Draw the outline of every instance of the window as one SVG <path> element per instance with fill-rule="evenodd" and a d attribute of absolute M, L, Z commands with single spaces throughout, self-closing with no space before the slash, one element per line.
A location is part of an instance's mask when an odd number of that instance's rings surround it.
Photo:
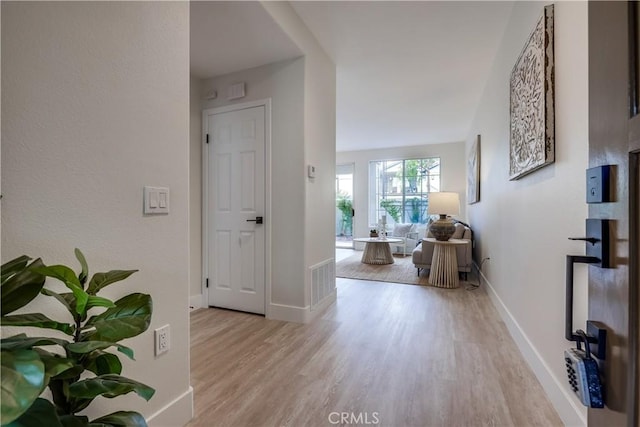
<path fill-rule="evenodd" d="M 435 157 L 431 158 L 375 161 L 370 162 L 370 204 L 369 216 L 371 224 L 377 224 L 385 214 L 387 224 L 400 223 L 426 223 L 428 219 L 427 210 L 429 193 L 440 191 L 440 158 Z"/>

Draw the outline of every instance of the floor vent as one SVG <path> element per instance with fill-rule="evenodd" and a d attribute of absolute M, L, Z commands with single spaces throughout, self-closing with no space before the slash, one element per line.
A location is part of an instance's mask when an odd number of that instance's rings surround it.
<path fill-rule="evenodd" d="M 335 259 L 332 258 L 310 267 L 311 277 L 311 310 L 313 310 L 328 296 L 332 294 L 335 288 Z"/>

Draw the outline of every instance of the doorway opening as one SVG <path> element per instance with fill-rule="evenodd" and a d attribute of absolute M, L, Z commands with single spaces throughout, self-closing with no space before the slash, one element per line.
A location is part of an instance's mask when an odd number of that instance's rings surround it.
<path fill-rule="evenodd" d="M 349 164 L 339 165 L 336 166 L 336 248 L 347 248 L 352 249 L 354 244 L 353 239 L 354 222 L 353 189 L 354 163 Z"/>

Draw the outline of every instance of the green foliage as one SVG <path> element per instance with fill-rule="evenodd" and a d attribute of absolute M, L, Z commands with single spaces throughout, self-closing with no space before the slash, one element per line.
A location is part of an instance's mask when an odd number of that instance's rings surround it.
<path fill-rule="evenodd" d="M 411 207 L 410 219 L 412 223 L 425 223 L 426 202 L 425 204 L 422 199 L 415 197 L 406 200 Z"/>
<path fill-rule="evenodd" d="M 1 315 L 3 316 L 24 306 L 36 297 L 44 285 L 45 278 L 34 270 L 44 265 L 40 259 L 35 260 L 32 264 L 28 264 L 30 257 L 22 256 L 2 265 L 1 280 Z"/>
<path fill-rule="evenodd" d="M 133 427 L 142 426 L 146 426 L 146 423 L 143 417 L 139 414 L 135 412 L 120 411 L 111 414 L 107 416 L 99 418 L 93 421 L 92 424 L 96 426 L 128 426 Z"/>
<path fill-rule="evenodd" d="M 336 206 L 341 212 L 342 216 L 341 231 L 341 235 L 352 235 L 353 206 L 352 201 L 350 196 L 344 192 L 340 191 L 337 195 Z"/>
<path fill-rule="evenodd" d="M 28 409 L 40 394 L 45 384 L 45 367 L 36 351 L 29 349 L 21 349 L 14 351 L 1 351 L 1 370 L 2 382 L 1 405 L 2 410 L 1 421 L 3 425 L 15 419 Z"/>
<path fill-rule="evenodd" d="M 396 223 L 400 222 L 401 207 L 400 207 L 399 203 L 390 199 L 384 199 L 380 201 L 380 206 L 385 209 L 388 214 L 393 218 Z"/>
<path fill-rule="evenodd" d="M 61 265 L 46 266 L 39 258 L 29 265 L 30 257 L 22 256 L 2 265 L 1 277 L 2 313 L 0 320 L 2 326 L 33 327 L 56 330 L 68 335 L 68 339 L 44 337 L 29 337 L 23 333 L 0 340 L 2 379 L 1 426 L 22 427 L 34 427 L 147 426 L 144 418 L 136 412 L 117 412 L 91 421 L 85 416 L 76 415 L 99 396 L 110 398 L 133 392 L 148 401 L 156 391 L 147 385 L 121 376 L 122 365 L 118 356 L 107 350 L 114 349 L 132 359 L 134 355 L 133 350 L 120 344 L 121 340 L 139 335 L 148 329 L 152 313 L 152 300 L 150 295 L 138 293 L 129 294 L 114 302 L 96 295 L 104 287 L 125 279 L 138 270 L 116 270 L 94 274 L 85 289 L 89 275 L 88 265 L 82 252 L 76 249 L 75 253 L 82 270 L 76 274 L 71 268 Z M 39 294 L 56 299 L 68 311 L 71 322 L 53 320 L 40 313 L 9 314 L 33 301 Z M 60 293 L 44 288 L 46 276 L 61 281 L 71 292 Z M 52 402 L 39 397 L 47 387 L 51 391 Z M 57 346 L 63 352 L 51 352 L 43 347 Z M 89 317 L 89 310 L 101 310 Z"/>
<path fill-rule="evenodd" d="M 9 427 L 40 427 L 44 426 L 51 427 L 64 427 L 56 413 L 56 408 L 52 403 L 45 399 L 41 398 L 37 398 L 30 407 L 28 412 L 23 413 L 19 418 L 7 425 Z"/>
<path fill-rule="evenodd" d="M 427 192 L 431 191 L 429 177 L 433 168 L 439 164 L 439 159 L 435 158 L 428 158 L 424 159 L 409 159 L 404 161 L 404 178 L 408 181 L 404 184 L 408 187 L 404 193 L 413 193 L 425 191 Z M 403 171 L 398 171 L 397 177 L 402 178 Z M 422 187 L 423 181 L 425 182 L 427 187 L 426 189 Z"/>

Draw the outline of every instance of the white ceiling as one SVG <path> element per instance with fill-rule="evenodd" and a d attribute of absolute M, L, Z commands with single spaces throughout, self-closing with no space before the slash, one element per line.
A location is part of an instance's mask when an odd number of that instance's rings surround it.
<path fill-rule="evenodd" d="M 514 2 L 456 1 L 379 1 L 299 1 L 290 3 L 337 65 L 337 150 L 342 151 L 464 141 L 466 137 Z M 192 74 L 202 78 L 226 73 L 298 56 L 300 52 L 257 2 L 191 2 L 191 52 Z"/>
<path fill-rule="evenodd" d="M 190 62 L 192 75 L 204 79 L 300 56 L 302 52 L 273 20 L 259 2 L 247 1 L 191 1 L 190 6 Z"/>

